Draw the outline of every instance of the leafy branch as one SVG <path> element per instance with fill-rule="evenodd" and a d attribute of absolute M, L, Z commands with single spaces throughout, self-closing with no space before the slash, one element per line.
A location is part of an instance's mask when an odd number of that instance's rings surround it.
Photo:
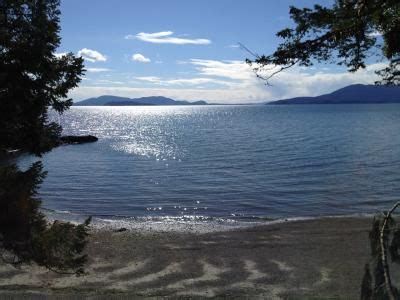
<path fill-rule="evenodd" d="M 290 16 L 295 24 L 295 28 L 286 28 L 280 31 L 276 35 L 283 40 L 271 55 L 252 55 L 254 59 L 246 59 L 247 63 L 252 66 L 257 76 L 265 80 L 269 85 L 269 80 L 279 73 L 296 65 L 303 66 L 310 66 L 317 62 L 335 62 L 339 65 L 345 65 L 350 73 L 366 67 L 366 60 L 372 56 L 373 50 L 377 50 L 380 55 L 379 61 L 388 61 L 388 67 L 376 72 L 382 79 L 377 84 L 395 85 L 400 83 L 400 66 L 399 62 L 400 56 L 400 2 L 393 0 L 337 0 L 331 8 L 316 5 L 312 8 L 302 8 L 290 7 Z M 265 68 L 275 70 L 269 75 L 263 75 Z M 377 39 L 377 33 L 381 37 Z M 384 45 L 380 44 L 382 39 Z M 246 48 L 249 53 L 254 54 Z"/>

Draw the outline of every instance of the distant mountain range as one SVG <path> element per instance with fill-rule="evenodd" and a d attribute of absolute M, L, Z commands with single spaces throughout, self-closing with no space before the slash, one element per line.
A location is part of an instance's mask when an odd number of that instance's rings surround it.
<path fill-rule="evenodd" d="M 141 106 L 146 105 L 144 106 L 161 105 L 207 105 L 208 103 L 204 101 L 200 101 L 192 102 L 175 100 L 168 98 L 160 96 L 145 97 L 137 98 L 130 98 L 107 95 L 106 95 L 95 98 L 91 98 L 81 101 L 74 103 L 74 106 Z"/>
<path fill-rule="evenodd" d="M 313 97 L 299 97 L 263 103 L 267 105 L 275 105 L 310 104 L 357 104 L 380 103 L 400 103 L 400 86 L 381 86 L 356 84 L 342 88 L 331 93 Z M 180 100 L 176 100 L 169 98 L 160 96 L 156 96 L 136 98 L 130 98 L 107 95 L 88 99 L 74 103 L 74 106 L 146 106 L 169 105 L 210 105 L 205 101 L 198 101 L 192 102 Z"/>
<path fill-rule="evenodd" d="M 400 86 L 383 86 L 369 85 L 355 84 L 340 89 L 333 92 L 332 93 L 314 97 L 299 97 L 265 103 L 265 104 L 270 105 L 295 104 L 357 104 L 380 103 L 400 103 Z"/>

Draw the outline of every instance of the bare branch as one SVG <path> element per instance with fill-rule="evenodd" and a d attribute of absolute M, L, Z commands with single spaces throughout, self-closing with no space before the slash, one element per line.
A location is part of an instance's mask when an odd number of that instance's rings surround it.
<path fill-rule="evenodd" d="M 238 44 L 240 48 L 241 49 L 246 51 L 250 54 L 257 59 L 260 59 L 260 56 L 257 54 L 248 49 L 245 45 L 239 42 L 238 43 Z"/>

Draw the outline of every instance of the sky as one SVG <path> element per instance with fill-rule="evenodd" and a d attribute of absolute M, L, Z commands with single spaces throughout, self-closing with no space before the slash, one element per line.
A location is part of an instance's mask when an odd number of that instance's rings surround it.
<path fill-rule="evenodd" d="M 300 96 L 313 96 L 331 92 L 339 88 L 356 83 L 373 83 L 376 78 L 374 72 L 382 63 L 371 63 L 366 69 L 353 74 L 347 72 L 345 68 L 327 64 L 305 68 L 295 67 L 279 74 L 270 82 L 273 86 L 266 86 L 264 80 L 258 79 L 250 67 L 245 62 L 245 58 L 252 58 L 251 54 L 237 44 L 240 43 L 256 54 L 271 54 L 280 41 L 275 34 L 280 30 L 293 25 L 288 14 L 290 5 L 298 7 L 309 7 L 316 3 L 329 6 L 334 2 L 330 0 L 282 0 L 278 1 L 262 0 L 116 0 L 61 0 L 61 44 L 56 55 L 70 52 L 83 57 L 85 62 L 86 73 L 79 86 L 69 94 L 76 101 L 103 95 L 113 95 L 133 98 L 147 96 L 164 96 L 179 100 L 204 100 L 210 103 L 255 103 Z"/>

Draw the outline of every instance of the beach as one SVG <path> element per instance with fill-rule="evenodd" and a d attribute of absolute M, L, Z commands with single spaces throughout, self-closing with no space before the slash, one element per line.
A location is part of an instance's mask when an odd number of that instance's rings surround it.
<path fill-rule="evenodd" d="M 0 263 L 0 298 L 20 299 L 28 296 L 38 300 L 56 296 L 61 299 L 77 299 L 92 298 L 97 299 L 166 298 L 195 298 L 214 297 L 218 298 L 281 299 L 359 299 L 361 282 L 365 265 L 370 259 L 368 232 L 371 226 L 372 217 L 333 217 L 316 219 L 293 221 L 226 231 L 215 231 L 206 233 L 145 231 L 131 230 L 119 232 L 103 229 L 93 229 L 87 249 L 89 260 L 86 270 L 87 274 L 80 277 L 58 274 L 36 266 L 23 266 L 19 269 Z"/>
<path fill-rule="evenodd" d="M 184 1 L 180 0 L 120 1 L 0 0 L 0 262 L 0 300 L 45 299 L 323 299 L 400 300 L 400 32 L 400 0 L 350 1 L 236 1 L 222 0 Z"/>

